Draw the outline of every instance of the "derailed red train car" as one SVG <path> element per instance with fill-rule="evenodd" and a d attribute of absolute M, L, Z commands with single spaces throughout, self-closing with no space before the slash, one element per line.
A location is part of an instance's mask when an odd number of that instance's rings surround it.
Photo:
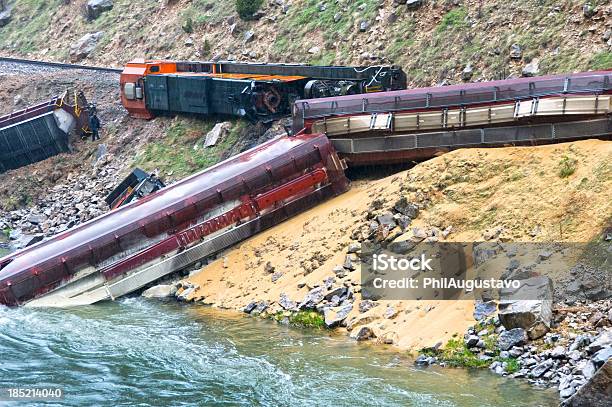
<path fill-rule="evenodd" d="M 179 270 L 279 222 L 334 195 L 344 192 L 348 187 L 343 165 L 325 135 L 304 135 L 297 137 L 283 137 L 274 139 L 135 202 L 24 250 L 0 259 L 0 305 L 82 305 L 115 298 L 140 288 L 166 274 Z"/>

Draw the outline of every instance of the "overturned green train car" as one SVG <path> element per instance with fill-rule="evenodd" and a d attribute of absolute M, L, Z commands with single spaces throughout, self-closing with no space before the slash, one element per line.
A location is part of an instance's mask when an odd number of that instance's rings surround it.
<path fill-rule="evenodd" d="M 89 132 L 88 124 L 89 118 L 87 107 L 87 102 L 83 94 L 79 92 L 66 92 L 63 96 L 53 98 L 49 101 L 28 107 L 0 117 L 0 173 L 41 161 L 61 153 L 70 151 L 69 136 L 74 131 L 82 135 Z"/>

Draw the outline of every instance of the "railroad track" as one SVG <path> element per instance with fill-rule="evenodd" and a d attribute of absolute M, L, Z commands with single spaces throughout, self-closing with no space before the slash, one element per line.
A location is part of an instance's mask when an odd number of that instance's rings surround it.
<path fill-rule="evenodd" d="M 72 64 L 32 60 L 6 57 L 0 57 L 0 62 L 6 62 L 22 64 L 27 65 L 31 65 L 61 69 L 78 69 L 94 71 L 114 73 L 120 74 L 123 70 L 119 68 L 98 67 L 86 65 Z"/>

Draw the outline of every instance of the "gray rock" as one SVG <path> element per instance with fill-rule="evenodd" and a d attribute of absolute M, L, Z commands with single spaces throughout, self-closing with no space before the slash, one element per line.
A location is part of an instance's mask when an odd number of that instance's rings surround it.
<path fill-rule="evenodd" d="M 11 9 L 7 9 L 5 10 L 0 12 L 0 27 L 4 27 L 4 26 L 8 25 L 8 24 L 12 18 Z"/>
<path fill-rule="evenodd" d="M 88 20 L 94 20 L 98 18 L 101 14 L 112 9 L 113 7 L 113 0 L 89 0 L 86 5 L 86 13 Z"/>
<path fill-rule="evenodd" d="M 612 346 L 612 330 L 605 330 L 593 340 L 586 350 L 590 354 L 596 353 L 602 349 Z"/>
<path fill-rule="evenodd" d="M 564 389 L 559 392 L 559 396 L 562 398 L 567 398 L 571 396 L 575 393 L 576 390 L 572 386 L 568 386 L 568 387 Z"/>
<path fill-rule="evenodd" d="M 398 212 L 412 219 L 414 219 L 418 216 L 419 210 L 418 206 L 413 203 L 409 202 L 406 197 L 401 197 L 394 205 L 394 209 Z"/>
<path fill-rule="evenodd" d="M 304 299 L 299 305 L 299 309 L 314 309 L 324 298 L 324 287 L 316 287 L 309 291 L 306 295 Z"/>
<path fill-rule="evenodd" d="M 473 76 L 473 69 L 470 63 L 463 69 L 462 74 L 462 80 L 467 82 L 471 80 Z"/>
<path fill-rule="evenodd" d="M 371 328 L 370 328 L 366 326 L 363 326 L 358 329 L 353 331 L 350 336 L 352 338 L 358 341 L 363 341 L 375 337 L 374 333 Z"/>
<path fill-rule="evenodd" d="M 539 61 L 538 59 L 534 59 L 528 64 L 523 67 L 522 72 L 522 76 L 525 77 L 533 77 L 538 75 L 539 73 Z"/>
<path fill-rule="evenodd" d="M 531 371 L 529 375 L 532 378 L 539 378 L 551 368 L 554 364 L 554 363 L 551 359 L 547 359 L 542 362 L 536 365 Z"/>
<path fill-rule="evenodd" d="M 566 350 L 563 346 L 559 345 L 552 350 L 550 354 L 552 358 L 558 359 L 565 358 L 566 356 Z"/>
<path fill-rule="evenodd" d="M 296 302 L 291 300 L 285 293 L 281 293 L 280 295 L 279 304 L 282 308 L 286 310 L 291 311 L 297 310 L 297 306 Z"/>
<path fill-rule="evenodd" d="M 522 49 L 520 45 L 515 43 L 516 44 L 512 44 L 510 48 L 510 57 L 511 59 L 515 59 L 517 60 L 522 58 Z"/>
<path fill-rule="evenodd" d="M 600 350 L 596 353 L 595 354 L 591 359 L 591 360 L 597 369 L 598 368 L 608 361 L 612 356 L 612 347 L 608 347 Z"/>
<path fill-rule="evenodd" d="M 473 315 L 475 320 L 480 321 L 484 320 L 490 315 L 496 312 L 497 308 L 497 304 L 492 301 L 485 302 L 477 300 L 475 303 L 475 309 Z"/>
<path fill-rule="evenodd" d="M 574 373 L 575 374 L 579 374 L 585 377 L 586 379 L 590 379 L 594 374 L 596 370 L 595 365 L 589 360 L 581 360 L 581 361 L 577 363 Z"/>
<path fill-rule="evenodd" d="M 423 4 L 423 0 L 408 0 L 404 3 L 406 3 L 408 9 L 414 10 L 420 8 Z"/>
<path fill-rule="evenodd" d="M 245 44 L 251 42 L 255 39 L 255 34 L 253 31 L 249 30 L 244 33 L 243 41 Z"/>
<path fill-rule="evenodd" d="M 379 304 L 370 300 L 364 300 L 359 303 L 359 308 L 358 308 L 360 313 L 364 313 L 377 306 Z"/>
<path fill-rule="evenodd" d="M 356 268 L 354 264 L 350 254 L 345 257 L 345 261 L 343 265 L 343 268 L 350 271 L 354 271 Z"/>
<path fill-rule="evenodd" d="M 160 299 L 172 297 L 176 292 L 176 286 L 170 285 L 160 284 L 162 285 L 157 285 L 150 288 L 146 290 L 141 295 L 146 298 L 151 298 Z"/>
<path fill-rule="evenodd" d="M 386 214 L 379 215 L 376 219 L 379 224 L 389 229 L 393 229 L 396 225 L 394 218 L 392 213 L 384 213 Z"/>
<path fill-rule="evenodd" d="M 361 244 L 356 242 L 350 244 L 347 250 L 347 253 L 358 253 L 361 249 Z"/>
<path fill-rule="evenodd" d="M 592 18 L 596 13 L 596 9 L 595 8 L 591 3 L 592 2 L 585 2 L 585 3 L 582 8 L 584 17 L 588 19 Z"/>
<path fill-rule="evenodd" d="M 470 335 L 469 337 L 465 339 L 465 345 L 469 348 L 476 346 L 480 340 L 480 339 L 478 336 L 474 335 Z"/>
<path fill-rule="evenodd" d="M 368 21 L 366 20 L 362 20 L 359 25 L 359 30 L 360 32 L 364 32 L 367 31 L 370 25 Z"/>
<path fill-rule="evenodd" d="M 43 223 L 46 219 L 46 218 L 44 215 L 40 214 L 31 214 L 25 219 L 29 222 L 35 225 L 38 225 Z"/>
<path fill-rule="evenodd" d="M 589 335 L 578 335 L 572 344 L 569 348 L 569 351 L 572 352 L 582 348 L 587 345 L 591 342 L 591 339 Z"/>
<path fill-rule="evenodd" d="M 261 314 L 262 313 L 268 309 L 269 305 L 270 304 L 266 301 L 261 301 L 257 303 L 257 306 L 253 309 L 251 313 L 255 315 Z"/>
<path fill-rule="evenodd" d="M 525 330 L 521 328 L 514 328 L 503 332 L 499 335 L 497 345 L 500 350 L 510 350 L 514 346 L 520 346 L 525 344 L 528 339 L 527 334 Z"/>
<path fill-rule="evenodd" d="M 344 321 L 352 310 L 353 306 L 352 304 L 348 304 L 338 307 L 329 307 L 324 309 L 324 318 L 326 326 L 330 328 L 338 325 Z"/>
<path fill-rule="evenodd" d="M 339 13 L 335 13 L 333 17 L 333 21 L 336 23 L 338 23 L 342 18 L 342 14 L 338 12 Z"/>
<path fill-rule="evenodd" d="M 327 292 L 324 296 L 324 299 L 329 301 L 335 296 L 341 297 L 345 295 L 346 294 L 348 290 L 346 287 L 342 286 L 338 286 L 338 287 L 333 288 Z"/>
<path fill-rule="evenodd" d="M 243 312 L 244 312 L 248 314 L 252 312 L 257 306 L 257 302 L 253 301 L 252 301 L 243 308 Z"/>
<path fill-rule="evenodd" d="M 612 377 L 612 361 L 609 360 L 600 368 L 590 380 L 586 383 L 570 398 L 561 405 L 567 407 L 583 407 L 604 406 L 608 406 L 612 405 L 612 393 L 611 389 Z"/>
<path fill-rule="evenodd" d="M 427 366 L 431 364 L 435 363 L 435 358 L 426 356 L 427 355 L 421 355 L 414 361 L 415 365 L 420 366 Z"/>
<path fill-rule="evenodd" d="M 87 57 L 96 48 L 97 44 L 100 39 L 104 34 L 103 32 L 96 32 L 87 34 L 80 38 L 77 42 L 72 44 L 70 50 L 70 57 L 71 61 L 75 62 L 83 59 Z"/>
<path fill-rule="evenodd" d="M 540 276 L 521 281 L 521 287 L 516 290 L 502 290 L 500 293 L 499 318 L 504 327 L 508 329 L 517 328 L 525 329 L 531 339 L 535 339 L 539 338 L 549 331 L 552 321 L 552 302 L 553 294 L 552 281 L 547 276 Z"/>

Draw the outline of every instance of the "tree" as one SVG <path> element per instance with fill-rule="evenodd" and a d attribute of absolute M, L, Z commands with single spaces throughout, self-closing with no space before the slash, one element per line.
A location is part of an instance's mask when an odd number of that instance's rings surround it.
<path fill-rule="evenodd" d="M 237 12 L 241 19 L 246 20 L 253 19 L 254 14 L 259 10 L 263 3 L 263 0 L 235 0 L 236 8 Z"/>

